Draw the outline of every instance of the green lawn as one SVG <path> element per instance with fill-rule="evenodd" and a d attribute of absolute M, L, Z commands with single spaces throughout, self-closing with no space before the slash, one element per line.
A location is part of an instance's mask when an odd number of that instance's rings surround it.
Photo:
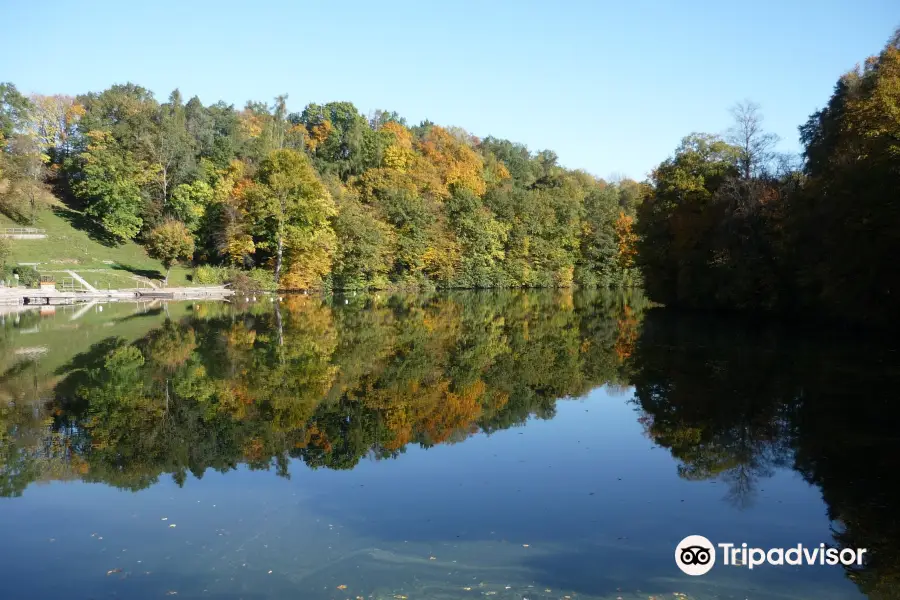
<path fill-rule="evenodd" d="M 160 280 L 164 277 L 164 269 L 159 261 L 149 257 L 141 246 L 133 242 L 117 245 L 107 245 L 92 237 L 83 227 L 84 219 L 81 214 L 60 204 L 41 210 L 33 227 L 45 229 L 48 237 L 42 240 L 22 240 L 10 239 L 11 263 L 37 263 L 35 267 L 43 274 L 55 276 L 57 282 L 68 276 L 64 271 L 73 270 L 98 289 L 133 288 L 141 285 L 134 276 Z M 186 267 L 173 267 L 169 281 L 170 286 L 190 285 L 187 276 L 193 271 Z M 23 226 L 0 213 L 0 228 Z"/>

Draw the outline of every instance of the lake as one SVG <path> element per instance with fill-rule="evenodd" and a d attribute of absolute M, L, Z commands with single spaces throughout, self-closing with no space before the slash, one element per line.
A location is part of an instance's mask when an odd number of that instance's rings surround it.
<path fill-rule="evenodd" d="M 844 333 L 678 314 L 652 307 L 637 292 L 543 291 L 260 298 L 231 303 L 107 304 L 5 314 L 0 325 L 0 524 L 2 598 L 434 599 L 611 599 L 890 598 L 900 593 L 900 523 L 896 517 L 900 364 L 896 349 Z M 690 534 L 752 547 L 866 548 L 863 566 L 716 566 L 704 576 L 685 576 L 674 563 L 675 545 Z"/>

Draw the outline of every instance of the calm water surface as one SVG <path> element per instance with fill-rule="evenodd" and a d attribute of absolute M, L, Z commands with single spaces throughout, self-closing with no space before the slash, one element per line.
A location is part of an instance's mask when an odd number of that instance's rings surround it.
<path fill-rule="evenodd" d="M 827 332 L 804 333 L 647 310 L 640 296 L 631 294 L 510 292 L 404 296 L 301 297 L 241 304 L 110 305 L 4 315 L 0 336 L 0 518 L 2 597 L 11 599 L 200 598 L 234 599 L 547 598 L 894 598 L 900 591 L 900 524 L 896 518 L 900 360 L 892 349 Z M 870 560 L 864 567 L 717 567 L 703 577 L 687 577 L 674 564 L 674 546 L 688 534 L 764 547 L 805 545 L 868 548 Z"/>

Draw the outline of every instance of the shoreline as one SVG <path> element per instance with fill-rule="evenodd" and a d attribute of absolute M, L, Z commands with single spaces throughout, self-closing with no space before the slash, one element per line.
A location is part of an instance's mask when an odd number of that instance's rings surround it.
<path fill-rule="evenodd" d="M 53 288 L 0 288 L 0 305 L 9 306 L 50 306 L 102 301 L 131 301 L 144 299 L 185 300 L 216 299 L 224 300 L 234 295 L 235 291 L 224 286 L 206 286 L 202 287 L 183 287 L 150 289 L 144 288 L 98 291 L 62 292 Z"/>

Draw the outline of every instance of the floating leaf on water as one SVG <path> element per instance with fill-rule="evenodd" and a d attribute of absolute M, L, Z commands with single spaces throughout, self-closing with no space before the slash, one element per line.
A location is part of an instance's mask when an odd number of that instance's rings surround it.
<path fill-rule="evenodd" d="M 175 528 L 176 526 L 176 524 L 171 524 L 170 523 L 169 528 Z"/>
<path fill-rule="evenodd" d="M 399 595 L 394 595 L 394 598 L 398 600 L 406 600 L 407 598 L 407 596 L 397 594 Z"/>
<path fill-rule="evenodd" d="M 273 572 L 274 571 L 270 570 L 269 569 L 268 574 L 272 574 Z"/>
<path fill-rule="evenodd" d="M 471 591 L 472 588 L 470 587 L 464 587 L 463 589 L 466 591 Z"/>
<path fill-rule="evenodd" d="M 529 544 L 523 544 L 524 549 L 525 548 L 528 548 L 529 546 Z"/>
<path fill-rule="evenodd" d="M 343 584 L 342 584 L 336 587 L 338 588 L 336 589 L 343 590 L 347 589 L 347 586 Z"/>
<path fill-rule="evenodd" d="M 162 521 L 166 521 L 169 519 L 166 517 L 162 517 L 161 519 Z"/>
<path fill-rule="evenodd" d="M 119 573 L 123 571 L 122 570 L 121 568 L 117 568 L 115 569 L 109 570 L 106 575 L 108 576 L 115 573 Z"/>
<path fill-rule="evenodd" d="M 167 590 L 166 595 L 170 596 L 175 595 L 179 594 L 178 593 L 177 591 L 168 591 Z"/>
<path fill-rule="evenodd" d="M 436 557 L 432 556 L 431 557 L 430 555 L 429 560 L 436 560 Z"/>

